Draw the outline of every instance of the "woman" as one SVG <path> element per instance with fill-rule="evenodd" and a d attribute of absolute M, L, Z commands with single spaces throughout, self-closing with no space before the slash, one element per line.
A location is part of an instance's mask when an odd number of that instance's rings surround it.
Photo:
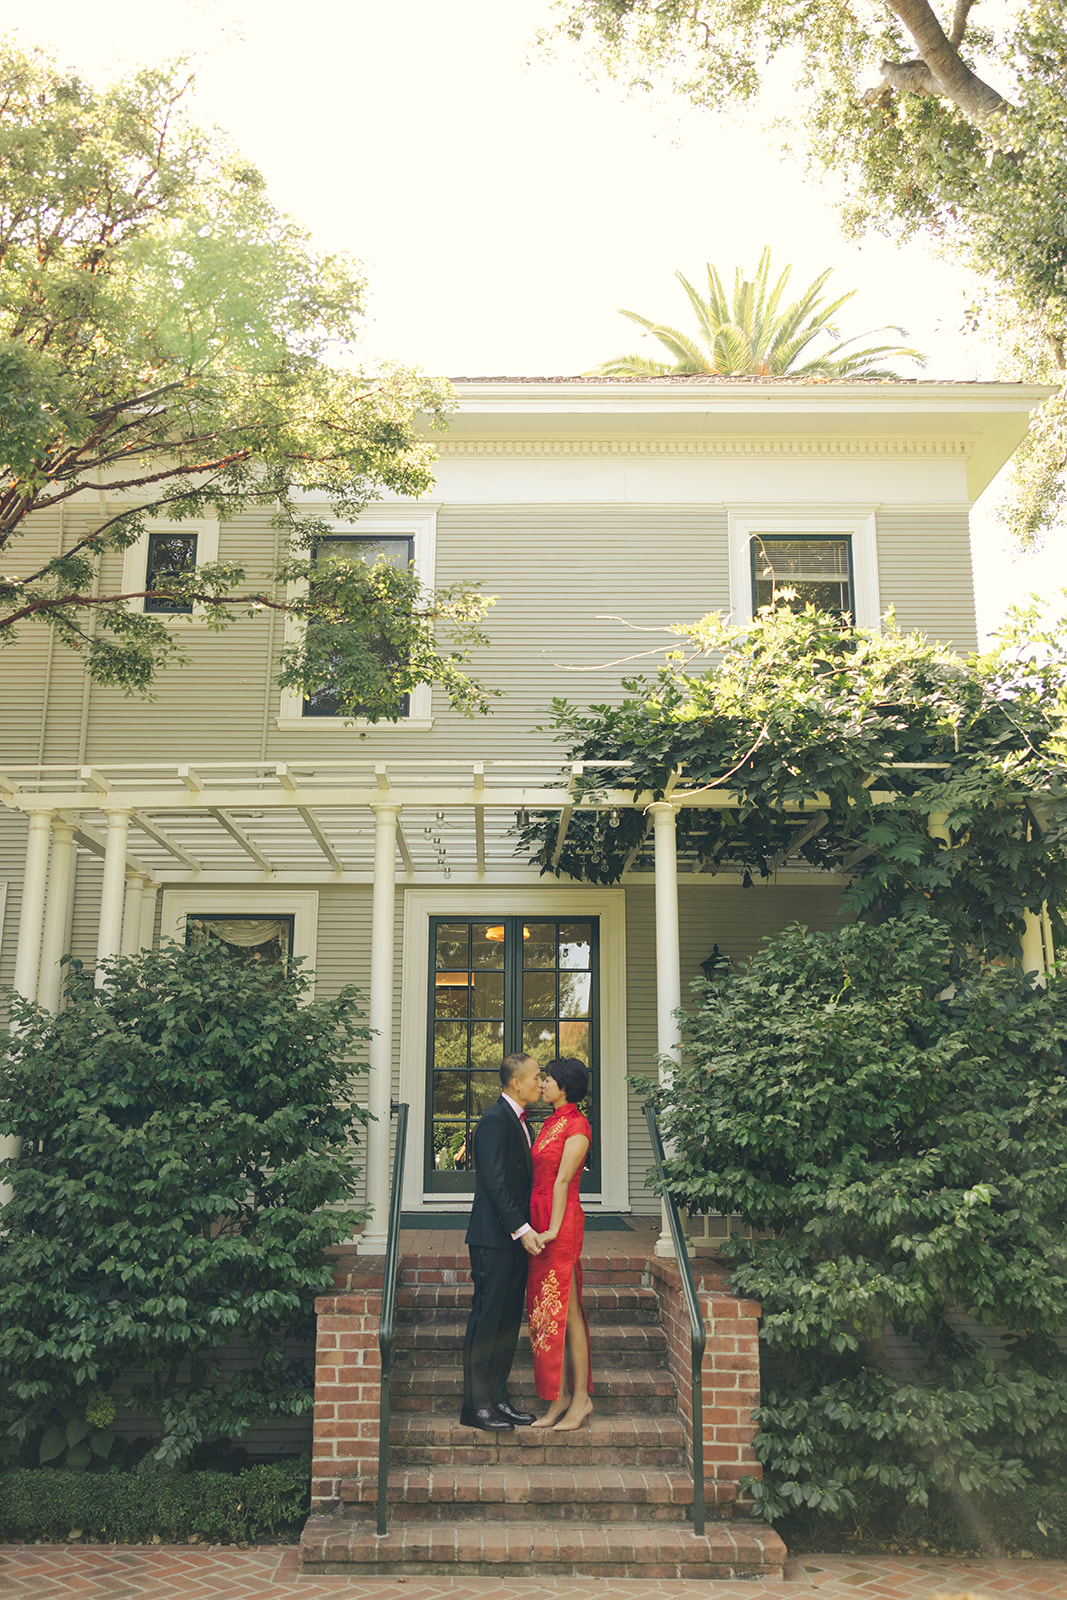
<path fill-rule="evenodd" d="M 582 1305 L 580 1255 L 584 1232 L 584 1216 L 579 1200 L 580 1176 L 591 1144 L 591 1127 L 578 1105 L 587 1093 L 589 1073 L 577 1058 L 558 1058 L 547 1065 L 541 1097 L 554 1108 L 540 1130 L 533 1147 L 534 1178 L 531 1199 L 531 1226 L 539 1233 L 543 1251 L 528 1262 L 527 1311 L 533 1349 L 536 1387 L 540 1397 L 551 1402 L 548 1412 L 532 1425 L 566 1432 L 579 1428 L 592 1411 L 588 1325 Z"/>

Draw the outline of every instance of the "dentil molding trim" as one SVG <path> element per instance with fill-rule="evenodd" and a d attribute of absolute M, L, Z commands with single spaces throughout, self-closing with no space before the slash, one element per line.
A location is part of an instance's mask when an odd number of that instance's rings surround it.
<path fill-rule="evenodd" d="M 574 440 L 564 439 L 446 439 L 435 443 L 440 457 L 587 457 L 604 456 L 777 457 L 876 456 L 887 457 L 914 456 L 966 459 L 971 453 L 973 440 L 959 437 L 923 438 L 850 437 L 824 438 L 778 436 L 763 438 L 746 437 L 706 439 L 691 438 Z"/>

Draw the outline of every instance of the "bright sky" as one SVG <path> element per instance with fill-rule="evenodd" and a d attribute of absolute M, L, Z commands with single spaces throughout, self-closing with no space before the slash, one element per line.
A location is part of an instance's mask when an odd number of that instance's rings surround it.
<path fill-rule="evenodd" d="M 698 278 L 709 258 L 730 278 L 735 264 L 754 268 L 765 243 L 780 268 L 792 261 L 796 288 L 833 266 L 830 291 L 859 290 L 843 315 L 846 335 L 900 323 L 910 344 L 927 353 L 926 377 L 995 377 L 995 353 L 959 332 L 969 298 L 959 273 L 917 246 L 902 250 L 880 238 L 857 246 L 843 240 L 829 197 L 752 119 L 722 118 L 592 84 L 567 54 L 550 61 L 531 44 L 551 13 L 551 0 L 246 0 L 52 0 L 34 9 L 21 0 L 0 0 L 0 29 L 50 50 L 94 80 L 189 50 L 197 65 L 196 111 L 202 122 L 218 124 L 265 174 L 276 202 L 296 216 L 321 246 L 347 250 L 363 262 L 371 284 L 369 348 L 449 376 L 577 373 L 640 343 L 639 330 L 616 314 L 620 305 L 684 326 L 689 308 L 672 272 Z M 975 514 L 975 563 L 980 622 L 991 629 L 1009 601 L 1067 586 L 1067 539 L 1036 555 L 1013 560 L 987 509 Z"/>

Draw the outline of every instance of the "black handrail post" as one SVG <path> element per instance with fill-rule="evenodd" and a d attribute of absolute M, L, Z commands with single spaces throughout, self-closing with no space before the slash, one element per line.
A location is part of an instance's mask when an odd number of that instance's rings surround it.
<path fill-rule="evenodd" d="M 377 1501 L 377 1534 L 383 1537 L 387 1532 L 387 1498 L 389 1463 L 390 1385 L 398 1280 L 400 1218 L 409 1106 L 406 1102 L 398 1105 L 394 1102 L 391 1108 L 397 1115 L 396 1135 L 384 1272 L 379 1340 L 381 1367 Z"/>
<path fill-rule="evenodd" d="M 664 1147 L 653 1107 L 647 1103 L 644 1108 L 649 1131 L 654 1159 L 664 1201 L 691 1327 L 693 1474 L 694 1493 L 693 1510 L 694 1533 L 703 1536 L 705 1529 L 704 1469 L 702 1395 L 702 1366 L 706 1343 L 706 1334 L 676 1200 L 666 1181 Z"/>

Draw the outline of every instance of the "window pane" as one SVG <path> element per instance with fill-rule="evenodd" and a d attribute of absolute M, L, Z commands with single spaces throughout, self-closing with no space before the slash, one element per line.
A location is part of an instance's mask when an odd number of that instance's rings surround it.
<path fill-rule="evenodd" d="M 472 1022 L 470 1044 L 471 1066 L 486 1069 L 498 1070 L 504 1057 L 503 1041 L 504 1033 L 503 1022 Z"/>
<path fill-rule="evenodd" d="M 468 1164 L 466 1157 L 466 1123 L 435 1122 L 433 1126 L 433 1155 L 435 1168 L 440 1171 L 464 1170 Z"/>
<path fill-rule="evenodd" d="M 472 1072 L 470 1076 L 471 1114 L 472 1120 L 476 1120 L 491 1105 L 500 1097 L 501 1087 L 498 1071 L 492 1072 Z"/>
<path fill-rule="evenodd" d="M 439 974 L 435 976 L 435 1015 L 439 1017 L 467 1017 L 470 991 L 468 974 L 447 973 Z M 463 981 L 458 984 L 452 981 L 458 978 Z"/>
<path fill-rule="evenodd" d="M 523 1026 L 523 1051 L 533 1057 L 542 1067 L 558 1055 L 556 1044 L 556 1026 L 552 1023 L 528 1022 Z"/>
<path fill-rule="evenodd" d="M 553 967 L 556 963 L 556 928 L 554 923 L 532 923 L 524 925 L 523 955 L 523 966 L 531 969 Z"/>
<path fill-rule="evenodd" d="M 437 928 L 435 938 L 435 964 L 438 971 L 449 969 L 465 969 L 468 964 L 468 928 L 466 924 L 440 924 Z"/>
<path fill-rule="evenodd" d="M 753 604 L 755 609 L 774 603 L 776 592 L 786 588 L 796 590 L 796 595 L 787 602 L 796 611 L 810 604 L 826 611 L 851 614 L 850 556 L 851 542 L 848 537 L 799 539 L 767 536 L 753 541 Z"/>
<path fill-rule="evenodd" d="M 434 1066 L 438 1069 L 462 1069 L 466 1067 L 467 1059 L 468 1024 L 463 1022 L 437 1021 L 434 1025 Z"/>
<path fill-rule="evenodd" d="M 447 1115 L 464 1116 L 466 1108 L 466 1074 L 462 1072 L 434 1072 L 433 1109 L 435 1116 Z"/>
<path fill-rule="evenodd" d="M 526 972 L 523 979 L 523 1014 L 527 1017 L 551 1017 L 555 1015 L 556 993 L 556 972 Z"/>
<path fill-rule="evenodd" d="M 364 561 L 373 566 L 380 558 L 396 568 L 408 568 L 414 560 L 414 541 L 412 537 L 356 536 L 326 537 L 316 542 L 311 561 L 316 570 L 325 570 L 333 562 L 347 562 Z M 343 710 L 333 689 L 328 684 L 315 691 L 305 699 L 303 710 L 305 716 L 333 717 L 347 715 L 358 715 L 358 708 L 354 711 Z M 389 660 L 388 646 L 383 638 L 377 653 L 380 660 Z M 410 704 L 409 697 L 405 695 L 401 714 L 407 716 Z"/>
<path fill-rule="evenodd" d="M 145 589 L 166 588 L 168 580 L 185 573 L 195 566 L 197 535 L 192 533 L 151 533 L 148 537 L 148 551 Z M 158 598 L 145 598 L 144 612 L 158 614 L 192 614 L 193 604 Z"/>
<path fill-rule="evenodd" d="M 476 923 L 472 925 L 471 962 L 473 968 L 490 968 L 504 970 L 504 947 L 505 929 L 502 923 L 494 924 Z"/>
<path fill-rule="evenodd" d="M 504 972 L 479 972 L 474 974 L 471 1004 L 472 1015 L 481 1018 L 502 1018 L 504 1014 Z"/>
<path fill-rule="evenodd" d="M 591 965 L 591 928 L 589 923 L 561 923 L 559 930 L 559 967 L 567 969 L 589 969 Z"/>
<path fill-rule="evenodd" d="M 560 1017 L 586 1017 L 590 1015 L 592 987 L 592 977 L 590 973 L 565 972 L 560 974 L 560 992 L 559 1013 Z"/>
<path fill-rule="evenodd" d="M 559 1054 L 564 1057 L 569 1056 L 579 1057 L 588 1067 L 590 1059 L 590 1024 L 586 1021 L 565 1021 L 559 1023 Z"/>

